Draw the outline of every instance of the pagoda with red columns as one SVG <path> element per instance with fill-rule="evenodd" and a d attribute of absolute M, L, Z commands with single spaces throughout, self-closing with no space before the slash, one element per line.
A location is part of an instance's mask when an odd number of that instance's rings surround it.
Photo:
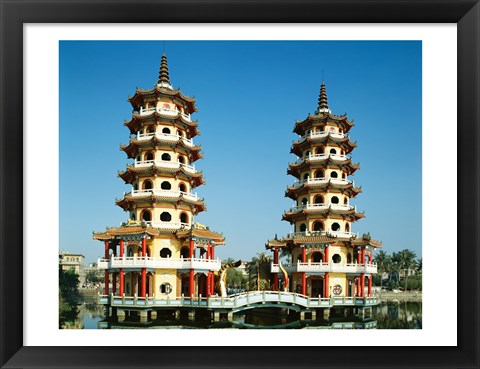
<path fill-rule="evenodd" d="M 292 144 L 291 152 L 299 158 L 293 163 L 289 164 L 288 173 L 297 179 L 295 183 L 287 187 L 285 195 L 296 202 L 292 208 L 284 212 L 282 219 L 295 226 L 293 232 L 281 239 L 276 238 L 268 241 L 265 247 L 273 251 L 272 269 L 274 290 L 285 290 L 315 298 L 348 297 L 365 298 L 365 284 L 367 284 L 367 296 L 372 296 L 372 275 L 378 271 L 373 259 L 373 250 L 382 246 L 380 242 L 372 240 L 369 234 L 360 236 L 352 230 L 354 223 L 364 217 L 351 202 L 361 191 L 361 187 L 356 187 L 351 177 L 359 168 L 359 164 L 353 163 L 350 155 L 357 145 L 349 139 L 349 133 L 354 124 L 346 115 L 333 115 L 329 107 L 325 85 L 322 81 L 316 112 L 305 119 L 295 123 L 293 132 L 299 135 L 299 139 Z M 288 256 L 289 261 L 279 266 L 279 251 Z M 283 286 L 279 286 L 279 275 L 284 273 Z"/>
<path fill-rule="evenodd" d="M 194 163 L 203 157 L 200 147 L 193 142 L 193 138 L 199 134 L 198 122 L 191 118 L 197 110 L 194 99 L 173 88 L 170 81 L 166 54 L 161 59 L 159 78 L 153 89 L 146 90 L 136 89 L 134 96 L 128 99 L 133 109 L 132 118 L 124 123 L 131 135 L 128 144 L 119 146 L 132 161 L 118 175 L 125 183 L 131 186 L 131 190 L 115 203 L 128 214 L 128 220 L 119 227 L 111 227 L 102 232 L 94 232 L 93 238 L 104 243 L 104 258 L 98 260 L 98 267 L 105 270 L 105 285 L 104 296 L 126 300 L 133 299 L 137 305 L 137 299 L 171 300 L 180 297 L 208 297 L 214 294 L 214 273 L 220 269 L 221 263 L 215 256 L 215 248 L 225 242 L 223 235 L 212 231 L 206 226 L 194 222 L 194 217 L 207 209 L 203 201 L 193 190 L 205 183 L 202 173 L 196 169 Z"/>

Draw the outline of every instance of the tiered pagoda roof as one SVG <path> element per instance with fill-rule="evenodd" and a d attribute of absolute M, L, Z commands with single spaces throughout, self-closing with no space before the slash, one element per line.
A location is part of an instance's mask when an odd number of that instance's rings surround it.
<path fill-rule="evenodd" d="M 316 190 L 320 189 L 326 191 L 335 190 L 352 198 L 356 196 L 363 191 L 361 187 L 355 187 L 353 181 L 344 181 L 343 183 L 340 181 L 336 181 L 331 178 L 326 178 L 322 181 L 304 181 L 298 182 L 293 185 L 287 187 L 285 194 L 285 196 L 290 198 L 294 200 L 299 196 L 307 193 L 311 190 Z"/>
<path fill-rule="evenodd" d="M 126 153 L 129 158 L 135 158 L 138 152 L 139 148 L 155 148 L 159 146 L 169 146 L 176 149 L 181 148 L 188 152 L 191 161 L 193 162 L 204 157 L 201 151 L 201 146 L 197 145 L 188 145 L 182 137 L 178 136 L 176 138 L 172 135 L 174 139 L 172 141 L 171 137 L 166 138 L 162 138 L 162 135 L 155 135 L 150 138 L 144 140 L 140 140 L 136 138 L 130 138 L 130 143 L 127 145 L 121 145 L 120 148 L 122 150 Z"/>
<path fill-rule="evenodd" d="M 131 194 L 127 194 L 121 199 L 116 199 L 116 205 L 120 206 L 125 211 L 130 209 L 133 204 L 140 203 L 148 203 L 152 205 L 159 202 L 168 203 L 172 203 L 178 205 L 184 204 L 192 207 L 195 215 L 203 211 L 206 211 L 206 206 L 203 199 L 198 199 L 196 200 L 182 194 L 177 195 L 179 196 L 169 195 L 165 195 L 149 194 L 138 196 L 134 196 Z"/>
<path fill-rule="evenodd" d="M 320 143 L 324 145 L 331 143 L 335 143 L 343 150 L 348 154 L 357 146 L 356 142 L 351 142 L 347 134 L 342 137 L 339 135 L 334 133 L 326 132 L 325 135 L 311 136 L 307 136 L 302 138 L 298 141 L 293 142 L 290 152 L 296 155 L 301 156 L 303 151 L 308 148 Z"/>
<path fill-rule="evenodd" d="M 138 175 L 150 176 L 154 176 L 157 174 L 169 174 L 178 177 L 182 178 L 190 182 L 193 187 L 197 187 L 205 183 L 202 171 L 191 172 L 187 170 L 182 166 L 178 168 L 168 168 L 162 167 L 152 163 L 152 165 L 145 167 L 136 167 L 133 165 L 128 165 L 125 171 L 119 171 L 118 176 L 123 179 L 126 183 L 131 184 L 135 180 Z"/>
<path fill-rule="evenodd" d="M 156 122 L 160 120 L 160 119 L 169 121 L 173 125 L 177 125 L 182 128 L 186 130 L 192 138 L 200 134 L 198 127 L 198 121 L 190 120 L 186 119 L 182 114 L 175 116 L 170 115 L 162 114 L 155 110 L 148 114 L 142 114 L 136 113 L 132 114 L 132 119 L 124 122 L 124 125 L 128 127 L 131 134 L 136 134 L 140 126 L 144 125 L 146 122 L 151 121 Z"/>
<path fill-rule="evenodd" d="M 360 168 L 359 163 L 352 163 L 351 158 L 347 157 L 340 158 L 340 156 L 336 155 L 323 155 L 325 156 L 320 156 L 313 159 L 308 157 L 299 159 L 296 163 L 289 163 L 287 173 L 299 179 L 301 172 L 309 168 L 325 168 L 328 166 L 329 168 L 336 167 L 345 171 L 347 175 L 351 175 Z"/>

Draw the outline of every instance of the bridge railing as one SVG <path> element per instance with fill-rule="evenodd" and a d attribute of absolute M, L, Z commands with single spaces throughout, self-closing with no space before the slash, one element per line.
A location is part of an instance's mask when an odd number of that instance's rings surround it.
<path fill-rule="evenodd" d="M 191 298 L 185 296 L 170 298 L 159 298 L 155 296 L 140 297 L 136 296 L 128 296 L 98 295 L 98 304 L 109 304 L 116 307 L 149 308 L 187 307 L 204 308 L 217 308 L 236 309 L 264 303 L 277 303 L 285 305 L 297 305 L 306 308 L 316 308 L 336 306 L 351 306 L 374 305 L 380 301 L 376 296 L 358 297 L 332 296 L 328 298 L 314 298 L 296 293 L 277 291 L 250 291 L 224 297 L 215 296 L 205 297 L 200 296 Z"/>

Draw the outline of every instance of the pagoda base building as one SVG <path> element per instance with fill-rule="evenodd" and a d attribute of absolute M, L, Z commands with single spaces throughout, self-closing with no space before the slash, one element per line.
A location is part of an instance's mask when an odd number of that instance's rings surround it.
<path fill-rule="evenodd" d="M 328 106 L 325 86 L 322 82 L 318 107 L 314 115 L 309 115 L 305 120 L 295 122 L 294 132 L 301 136 L 292 145 L 291 152 L 299 157 L 296 162 L 289 164 L 288 173 L 298 180 L 287 188 L 285 195 L 295 201 L 295 205 L 284 213 L 282 219 L 294 225 L 294 231 L 281 239 L 276 238 L 268 241 L 265 247 L 273 252 L 273 261 L 271 267 L 274 289 L 278 291 L 287 291 L 323 301 L 328 300 L 329 306 L 345 306 L 346 297 L 350 306 L 372 305 L 378 303 L 378 299 L 372 299 L 372 276 L 378 271 L 373 256 L 374 249 L 382 247 L 381 242 L 372 240 L 369 234 L 360 237 L 357 233 L 352 232 L 352 224 L 365 216 L 357 211 L 350 201 L 362 192 L 349 177 L 360 167 L 352 161 L 349 155 L 357 145 L 349 139 L 349 131 L 354 124 L 345 115 L 339 116 L 332 114 Z M 287 256 L 287 263 L 281 264 L 279 260 L 280 253 Z"/>

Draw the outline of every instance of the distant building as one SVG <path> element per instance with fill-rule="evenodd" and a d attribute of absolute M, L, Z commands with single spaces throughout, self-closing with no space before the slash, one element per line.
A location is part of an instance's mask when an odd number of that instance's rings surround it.
<path fill-rule="evenodd" d="M 62 270 L 67 271 L 72 270 L 79 276 L 79 280 L 80 284 L 85 283 L 85 275 L 83 262 L 85 257 L 81 254 L 72 253 L 64 251 L 59 251 L 59 264 Z"/>

